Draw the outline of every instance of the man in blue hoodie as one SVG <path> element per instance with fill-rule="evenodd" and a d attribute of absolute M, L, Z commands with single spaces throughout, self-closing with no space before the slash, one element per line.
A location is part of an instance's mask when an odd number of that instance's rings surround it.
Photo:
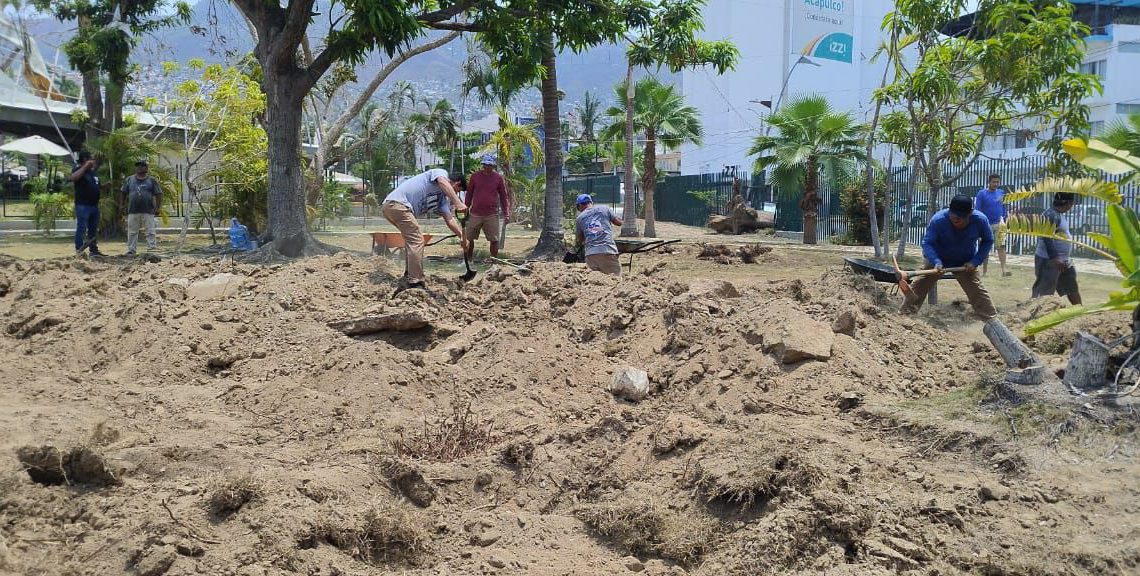
<path fill-rule="evenodd" d="M 995 238 L 995 246 L 1001 268 L 1001 272 L 1003 277 L 1012 275 L 1007 269 L 1004 224 L 1008 217 L 1008 208 L 1004 203 L 1004 191 L 1000 188 L 1001 182 L 1000 176 L 992 173 L 987 180 L 987 186 L 978 191 L 975 198 L 975 209 L 983 213 L 988 219 Z M 988 261 L 983 264 L 983 274 L 988 273 Z"/>
<path fill-rule="evenodd" d="M 996 317 L 997 312 L 988 293 L 982 284 L 977 269 L 986 261 L 995 242 L 989 221 L 984 214 L 973 209 L 973 201 L 969 196 L 957 195 L 952 200 L 948 209 L 941 210 L 931 219 L 922 242 L 923 254 L 929 266 L 940 271 L 944 268 L 964 267 L 965 271 L 954 273 L 954 277 L 959 283 L 978 316 L 985 320 Z M 918 278 L 912 285 L 913 292 L 907 297 L 900 312 L 906 314 L 917 312 L 941 274 L 932 274 Z"/>

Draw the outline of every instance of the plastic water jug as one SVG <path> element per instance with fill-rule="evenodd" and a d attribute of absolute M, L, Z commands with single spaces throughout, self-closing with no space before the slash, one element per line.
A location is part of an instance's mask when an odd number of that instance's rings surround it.
<path fill-rule="evenodd" d="M 236 217 L 231 218 L 231 224 L 228 232 L 230 239 L 232 248 L 239 250 L 251 250 L 250 245 L 247 227 L 241 224 Z"/>

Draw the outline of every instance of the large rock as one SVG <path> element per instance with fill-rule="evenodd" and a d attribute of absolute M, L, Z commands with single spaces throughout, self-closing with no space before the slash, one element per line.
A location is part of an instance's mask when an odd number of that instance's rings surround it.
<path fill-rule="evenodd" d="M 193 282 L 185 289 L 189 298 L 204 300 L 228 297 L 237 294 L 245 277 L 229 273 L 220 273 L 206 279 Z"/>
<path fill-rule="evenodd" d="M 760 312 L 754 326 L 745 336 L 750 342 L 760 344 L 763 350 L 772 354 L 783 364 L 792 364 L 808 360 L 828 360 L 831 356 L 835 336 L 831 326 L 812 318 L 789 302 L 782 300 L 775 300 L 765 309 Z"/>
<path fill-rule="evenodd" d="M 611 384 L 608 389 L 614 395 L 631 401 L 638 402 L 648 397 L 650 390 L 650 382 L 646 371 L 630 367 L 626 367 L 617 371 Z"/>

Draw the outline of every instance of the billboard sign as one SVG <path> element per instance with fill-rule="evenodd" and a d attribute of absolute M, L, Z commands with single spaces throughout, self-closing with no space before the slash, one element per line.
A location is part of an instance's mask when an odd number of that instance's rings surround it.
<path fill-rule="evenodd" d="M 856 0 L 788 0 L 794 4 L 792 28 L 794 45 L 801 47 L 801 53 L 807 57 L 851 63 L 853 59 L 853 5 Z"/>

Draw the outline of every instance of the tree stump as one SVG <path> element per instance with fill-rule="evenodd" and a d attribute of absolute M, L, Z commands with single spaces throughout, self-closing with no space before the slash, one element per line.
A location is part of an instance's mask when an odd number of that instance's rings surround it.
<path fill-rule="evenodd" d="M 1006 381 L 1011 383 L 1025 385 L 1034 385 L 1039 384 L 1044 380 L 1045 368 L 1031 350 L 998 319 L 994 318 L 986 321 L 983 328 L 983 332 L 1001 356 L 1007 365 Z"/>
<path fill-rule="evenodd" d="M 1105 386 L 1109 353 L 1109 347 L 1096 336 L 1082 332 L 1078 332 L 1064 376 L 1064 382 L 1073 389 L 1081 391 L 1097 390 Z"/>

